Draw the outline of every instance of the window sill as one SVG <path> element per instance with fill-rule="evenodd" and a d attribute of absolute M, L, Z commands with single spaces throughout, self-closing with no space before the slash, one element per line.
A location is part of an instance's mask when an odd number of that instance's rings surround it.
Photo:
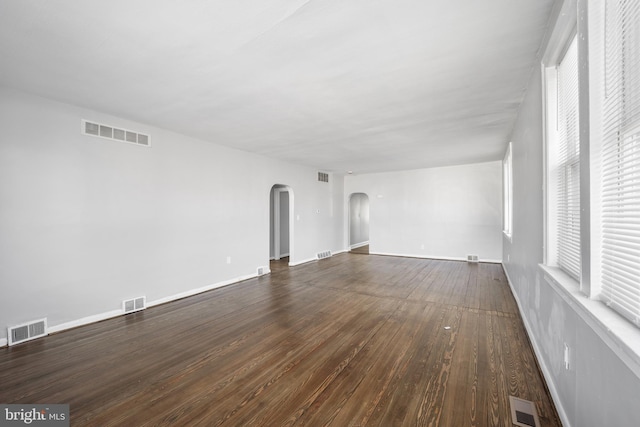
<path fill-rule="evenodd" d="M 545 280 L 552 286 L 565 301 L 594 331 L 621 360 L 640 378 L 640 329 L 608 307 L 603 302 L 589 298 L 580 291 L 578 282 L 559 269 L 540 264 Z"/>

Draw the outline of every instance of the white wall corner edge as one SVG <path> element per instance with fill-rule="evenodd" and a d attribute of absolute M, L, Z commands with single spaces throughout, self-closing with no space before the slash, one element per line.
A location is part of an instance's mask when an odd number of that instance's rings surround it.
<path fill-rule="evenodd" d="M 571 424 L 561 400 L 555 384 L 552 380 L 551 372 L 546 363 L 542 357 L 542 353 L 536 340 L 534 340 L 528 318 L 523 315 L 524 312 L 518 295 L 516 292 L 504 263 L 501 263 L 512 294 L 518 307 L 519 313 L 525 327 L 529 340 L 532 344 L 538 365 L 539 365 L 552 398 L 555 407 L 564 427 L 571 427 Z"/>

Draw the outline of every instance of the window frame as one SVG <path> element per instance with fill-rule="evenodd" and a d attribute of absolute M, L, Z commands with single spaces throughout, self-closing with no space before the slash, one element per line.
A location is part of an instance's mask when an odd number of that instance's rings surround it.
<path fill-rule="evenodd" d="M 512 142 L 509 142 L 503 161 L 502 168 L 503 166 L 503 232 L 508 239 L 512 242 L 513 222 L 513 167 Z"/>
<path fill-rule="evenodd" d="M 567 199 L 560 189 L 560 174 L 567 169 L 575 168 L 579 164 L 578 196 L 582 198 L 582 171 L 583 159 L 582 134 L 578 130 L 578 141 L 579 147 L 577 156 L 567 156 L 564 164 L 562 159 L 560 133 L 560 83 L 559 68 L 567 53 L 576 42 L 576 54 L 579 49 L 579 41 L 577 35 L 577 23 L 574 15 L 574 20 L 564 24 L 567 29 L 549 44 L 546 56 L 542 63 L 543 70 L 543 98 L 545 137 L 544 147 L 545 151 L 545 245 L 544 264 L 558 270 L 567 275 L 573 283 L 580 286 L 582 274 L 582 219 L 582 214 L 579 219 L 578 234 L 579 241 L 577 251 L 580 259 L 577 264 L 566 268 L 561 266 L 560 255 L 560 244 L 568 238 L 560 233 L 560 224 L 562 216 L 560 202 L 563 198 Z M 577 116 L 582 115 L 578 99 Z M 580 90 L 580 72 L 576 77 Z"/>

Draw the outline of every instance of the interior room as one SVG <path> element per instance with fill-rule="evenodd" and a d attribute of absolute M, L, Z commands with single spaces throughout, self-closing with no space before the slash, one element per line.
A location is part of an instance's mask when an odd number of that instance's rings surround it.
<path fill-rule="evenodd" d="M 327 425 L 636 426 L 640 380 L 640 3 L 626 0 L 412 0 L 136 1 L 4 0 L 0 8 L 0 405 L 69 404 L 72 425 Z M 531 402 L 531 416 L 515 408 Z"/>

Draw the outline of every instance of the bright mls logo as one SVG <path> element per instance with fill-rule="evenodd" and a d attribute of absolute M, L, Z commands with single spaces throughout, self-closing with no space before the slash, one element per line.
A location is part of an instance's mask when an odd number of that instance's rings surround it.
<path fill-rule="evenodd" d="M 48 405 L 42 404 L 32 405 L 12 404 L 8 405 L 0 404 L 0 427 L 11 426 L 23 426 L 27 425 L 31 426 L 48 427 L 69 427 L 69 405 L 56 404 Z"/>

